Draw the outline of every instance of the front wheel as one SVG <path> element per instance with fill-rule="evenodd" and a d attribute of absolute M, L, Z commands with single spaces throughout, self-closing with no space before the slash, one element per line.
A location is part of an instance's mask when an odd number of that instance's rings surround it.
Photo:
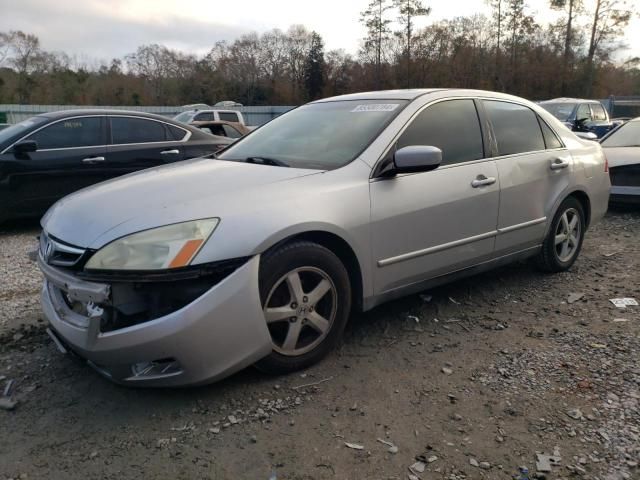
<path fill-rule="evenodd" d="M 544 241 L 542 249 L 537 258 L 538 265 L 544 270 L 550 272 L 559 272 L 568 270 L 573 264 L 577 258 L 581 249 L 586 226 L 584 210 L 580 202 L 575 197 L 569 197 L 563 201 L 555 215 L 550 229 Z"/>
<path fill-rule="evenodd" d="M 339 341 L 349 316 L 351 301 L 351 291 L 348 273 L 339 258 L 328 249 L 312 242 L 300 241 L 285 245 L 265 254 L 261 262 L 260 273 L 260 292 L 264 315 L 272 340 L 272 353 L 255 365 L 260 369 L 270 373 L 286 373 L 308 367 L 323 358 Z"/>

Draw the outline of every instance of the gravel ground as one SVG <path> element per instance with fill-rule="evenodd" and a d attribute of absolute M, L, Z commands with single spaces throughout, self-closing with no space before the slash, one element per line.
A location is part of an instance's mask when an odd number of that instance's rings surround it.
<path fill-rule="evenodd" d="M 640 296 L 640 211 L 614 211 L 589 231 L 581 257 L 569 273 L 543 275 L 524 262 L 381 306 L 351 319 L 343 346 L 323 362 L 304 372 L 282 377 L 268 377 L 250 369 L 212 386 L 178 390 L 136 390 L 111 385 L 82 363 L 58 354 L 44 333 L 37 301 L 40 275 L 24 254 L 33 248 L 37 228 L 31 225 L 14 226 L 0 234 L 0 386 L 13 379 L 13 410 L 0 411 L 0 478 L 120 479 L 127 478 L 224 479 L 504 479 L 519 475 L 519 467 L 527 467 L 532 478 L 576 478 L 610 480 L 640 478 L 640 366 L 640 307 L 616 308 L 608 299 Z"/>

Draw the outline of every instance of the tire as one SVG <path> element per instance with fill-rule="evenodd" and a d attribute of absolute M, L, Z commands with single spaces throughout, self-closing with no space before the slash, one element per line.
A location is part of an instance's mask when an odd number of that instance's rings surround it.
<path fill-rule="evenodd" d="M 256 367 L 262 371 L 274 374 L 283 374 L 306 368 L 324 358 L 339 342 L 348 319 L 351 306 L 351 287 L 348 274 L 343 264 L 335 254 L 321 245 L 307 241 L 294 241 L 265 254 L 261 260 L 259 280 L 260 295 L 266 322 L 272 338 L 273 349 L 271 354 L 256 363 Z"/>
<path fill-rule="evenodd" d="M 547 272 L 560 272 L 568 270 L 576 260 L 580 253 L 586 229 L 584 209 L 579 201 L 574 197 L 568 197 L 562 202 L 555 215 L 548 233 L 543 243 L 542 249 L 536 258 L 536 262 L 540 269 Z"/>

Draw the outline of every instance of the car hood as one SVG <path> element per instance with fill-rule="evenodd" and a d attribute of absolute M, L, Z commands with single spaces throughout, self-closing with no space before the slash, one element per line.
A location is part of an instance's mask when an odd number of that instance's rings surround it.
<path fill-rule="evenodd" d="M 605 153 L 609 166 L 610 167 L 617 167 L 635 164 L 640 164 L 640 147 L 607 147 L 603 145 L 603 149 Z"/>
<path fill-rule="evenodd" d="M 69 244 L 84 248 L 99 248 L 110 241 L 130 233 L 178 222 L 217 216 L 229 205 L 254 197 L 259 202 L 259 196 L 273 192 L 274 185 L 301 177 L 320 173 L 323 171 L 260 165 L 209 159 L 197 159 L 142 171 L 92 186 L 65 197 L 52 206 L 42 220 L 42 227 L 49 234 Z"/>

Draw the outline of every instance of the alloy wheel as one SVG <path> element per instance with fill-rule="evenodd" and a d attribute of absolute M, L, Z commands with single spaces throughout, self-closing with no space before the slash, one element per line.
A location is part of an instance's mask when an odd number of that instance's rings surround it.
<path fill-rule="evenodd" d="M 287 356 L 298 356 L 310 351 L 323 341 L 329 332 L 336 316 L 337 308 L 337 290 L 334 283 L 326 272 L 315 267 L 301 267 L 293 270 L 284 275 L 274 284 L 266 298 L 263 311 L 271 336 L 274 351 Z"/>
<path fill-rule="evenodd" d="M 556 254 L 559 260 L 566 263 L 572 259 L 578 248 L 580 240 L 581 228 L 580 213 L 574 208 L 569 208 L 561 216 L 556 228 L 555 237 L 555 248 Z"/>

